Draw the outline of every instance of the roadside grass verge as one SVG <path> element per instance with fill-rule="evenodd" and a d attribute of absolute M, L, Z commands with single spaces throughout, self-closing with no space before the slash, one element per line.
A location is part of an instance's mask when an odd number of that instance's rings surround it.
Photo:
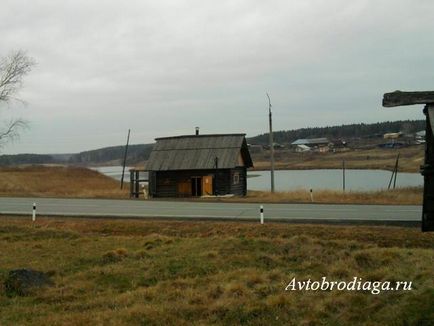
<path fill-rule="evenodd" d="M 414 205 L 418 205 L 422 203 L 423 191 L 423 187 L 406 187 L 387 190 L 361 192 L 359 191 L 351 191 L 315 190 L 313 192 L 313 203 L 319 203 L 350 204 L 365 204 Z M 284 192 L 275 192 L 275 193 L 260 191 L 249 191 L 246 197 L 241 200 L 244 202 L 284 203 L 311 203 L 312 199 L 309 191 L 301 189 L 299 190 Z M 229 201 L 236 201 L 238 198 L 228 198 Z"/>
<path fill-rule="evenodd" d="M 26 196 L 39 197 L 64 197 L 87 198 L 128 198 L 128 183 L 124 188 L 124 190 L 120 190 L 119 182 L 96 171 L 80 167 L 60 166 L 25 166 L 27 167 L 0 168 L 0 196 L 18 196 L 22 197 Z"/>
<path fill-rule="evenodd" d="M 236 325 L 240 324 L 261 325 L 355 325 L 427 325 L 434 320 L 431 304 L 434 300 L 433 270 L 434 266 L 434 234 L 421 233 L 418 229 L 393 227 L 367 227 L 318 225 L 264 224 L 229 222 L 211 222 L 61 219 L 40 219 L 34 224 L 23 218 L 3 217 L 0 221 L 0 285 L 4 281 L 8 270 L 25 267 L 50 272 L 56 285 L 26 297 L 6 297 L 0 287 L 0 325 L 82 325 L 86 324 L 117 325 Z M 375 281 L 413 281 L 412 291 L 383 292 L 377 295 L 366 292 L 336 291 L 284 291 L 285 286 L 294 276 L 299 280 L 320 280 L 324 276 L 333 281 L 350 280 L 354 277 Z"/>

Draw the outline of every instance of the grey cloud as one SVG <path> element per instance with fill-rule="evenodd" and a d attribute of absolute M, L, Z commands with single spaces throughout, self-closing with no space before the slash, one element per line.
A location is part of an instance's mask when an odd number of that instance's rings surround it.
<path fill-rule="evenodd" d="M 246 132 L 250 135 L 267 132 L 265 91 L 271 92 L 274 107 L 275 127 L 281 129 L 422 117 L 419 107 L 391 110 L 380 109 L 382 92 L 398 89 L 432 89 L 432 54 L 434 43 L 428 41 L 434 25 L 430 16 L 434 8 L 434 3 L 427 1 L 375 1 L 371 0 L 345 1 L 207 1 L 19 1 L 3 1 L 0 22 L 1 55 L 15 49 L 24 49 L 37 60 L 38 65 L 28 77 L 20 96 L 28 102 L 27 108 L 17 105 L 16 112 L 32 122 L 32 128 L 17 142 L 5 148 L 5 152 L 71 152 L 123 143 L 127 128 L 133 129 L 133 142 L 151 142 L 154 137 L 190 132 L 199 124 L 205 132 Z M 13 115 L 10 110 L 2 116 Z"/>

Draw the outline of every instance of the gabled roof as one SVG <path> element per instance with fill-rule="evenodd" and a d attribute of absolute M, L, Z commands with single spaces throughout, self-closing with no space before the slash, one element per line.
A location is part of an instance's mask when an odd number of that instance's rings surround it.
<path fill-rule="evenodd" d="M 216 169 L 216 156 L 218 159 L 218 169 L 234 168 L 239 166 L 239 156 L 241 155 L 246 167 L 252 167 L 253 163 L 248 149 L 245 134 L 211 134 L 209 135 L 194 135 L 182 136 L 159 138 L 155 139 L 156 143 L 148 161 L 145 170 L 154 171 L 183 170 Z"/>
<path fill-rule="evenodd" d="M 328 144 L 329 142 L 330 141 L 326 138 L 315 138 L 311 139 L 299 139 L 291 143 L 293 145 L 305 145 L 322 144 Z"/>

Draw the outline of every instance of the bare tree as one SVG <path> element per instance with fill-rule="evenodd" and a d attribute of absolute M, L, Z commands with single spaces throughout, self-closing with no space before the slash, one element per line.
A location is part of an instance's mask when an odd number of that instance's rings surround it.
<path fill-rule="evenodd" d="M 28 74 L 35 63 L 33 59 L 26 55 L 26 53 L 22 51 L 16 51 L 5 57 L 0 59 L 0 109 L 3 104 L 9 104 L 12 100 L 21 101 L 15 96 L 21 88 L 24 76 Z M 19 131 L 26 127 L 27 125 L 26 121 L 20 118 L 16 118 L 3 123 L 4 127 L 0 127 L 0 148 L 7 142 L 12 140 L 19 135 Z"/>

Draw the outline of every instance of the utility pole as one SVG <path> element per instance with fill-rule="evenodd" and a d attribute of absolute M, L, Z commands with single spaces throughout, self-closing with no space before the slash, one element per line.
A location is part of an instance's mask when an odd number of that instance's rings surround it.
<path fill-rule="evenodd" d="M 271 106 L 272 108 L 270 97 L 268 93 L 266 93 L 269 103 L 269 135 L 270 153 L 270 157 L 271 169 L 270 173 L 271 179 L 271 191 L 273 194 L 275 190 L 274 179 L 274 147 L 273 140 L 272 121 L 272 115 Z"/>
<path fill-rule="evenodd" d="M 123 185 L 125 169 L 126 162 L 128 149 L 130 134 L 130 128 L 128 131 L 127 141 L 124 154 L 123 167 L 122 171 L 121 184 L 120 188 L 123 189 Z"/>
<path fill-rule="evenodd" d="M 343 179 L 343 191 L 344 193 L 346 188 L 345 171 L 345 160 L 343 160 L 342 163 Z"/>

